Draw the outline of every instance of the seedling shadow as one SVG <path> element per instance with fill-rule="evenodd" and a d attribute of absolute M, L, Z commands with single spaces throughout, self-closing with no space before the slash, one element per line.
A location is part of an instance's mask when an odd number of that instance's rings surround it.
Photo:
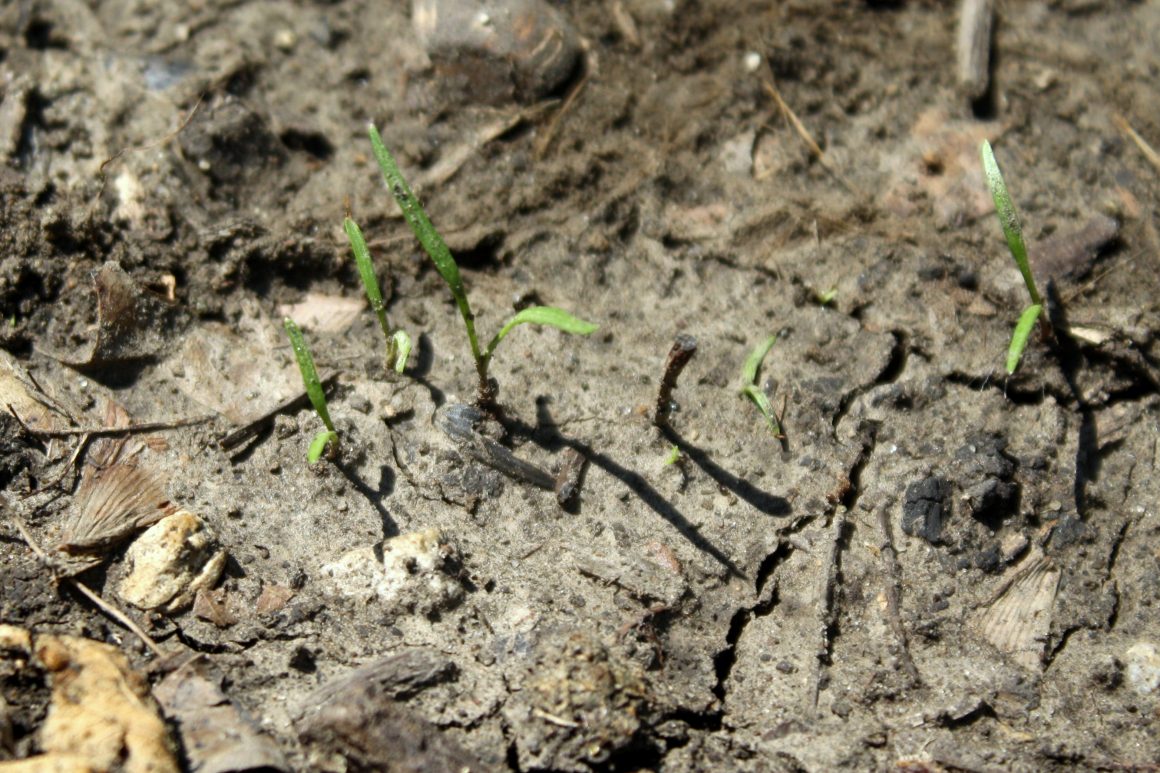
<path fill-rule="evenodd" d="M 708 453 L 685 440 L 668 424 L 660 428 L 667 442 L 675 446 L 695 464 L 721 487 L 729 491 L 759 511 L 767 515 L 782 517 L 791 514 L 790 504 L 785 498 L 765 492 L 743 479 L 729 472 L 713 461 Z"/>
<path fill-rule="evenodd" d="M 1077 513 L 1083 518 L 1086 510 L 1086 482 L 1098 479 L 1101 460 L 1094 408 L 1084 398 L 1077 376 L 1079 370 L 1084 366 L 1085 358 L 1079 347 L 1070 335 L 1066 311 L 1053 281 L 1049 281 L 1046 288 L 1048 300 L 1047 311 L 1055 334 L 1053 342 L 1061 373 L 1078 407 L 1081 418 L 1077 442 L 1073 495 Z"/>
<path fill-rule="evenodd" d="M 335 463 L 335 467 L 341 472 L 348 481 L 377 511 L 381 519 L 384 540 L 399 535 L 400 531 L 398 526 L 382 502 L 394 489 L 394 474 L 388 466 L 384 465 L 380 466 L 380 480 L 378 489 L 371 486 L 359 476 L 355 468 L 347 462 L 340 461 Z"/>
<path fill-rule="evenodd" d="M 537 426 L 532 426 L 511 417 L 505 418 L 505 428 L 510 432 L 530 439 L 542 448 L 551 452 L 557 452 L 565 448 L 570 448 L 582 454 L 590 464 L 596 466 L 622 482 L 647 506 L 677 529 L 694 547 L 710 556 L 725 568 L 731 576 L 744 579 L 744 573 L 726 554 L 701 533 L 700 528 L 691 522 L 670 502 L 663 497 L 642 475 L 620 464 L 605 454 L 596 451 L 586 443 L 563 435 L 558 431 L 547 406 L 547 400 L 541 398 L 537 403 Z"/>

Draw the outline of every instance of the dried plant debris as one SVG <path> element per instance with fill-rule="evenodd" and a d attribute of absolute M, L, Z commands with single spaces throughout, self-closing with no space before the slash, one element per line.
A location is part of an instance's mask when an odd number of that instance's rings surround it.
<path fill-rule="evenodd" d="M 633 664 L 618 657 L 589 632 L 559 630 L 545 633 L 537 644 L 522 686 L 505 706 L 504 715 L 514 732 L 520 770 L 547 769 L 561 771 L 585 771 L 608 762 L 614 754 L 625 752 L 639 742 L 638 735 L 647 720 L 649 691 L 638 668 Z"/>
<path fill-rule="evenodd" d="M 129 603 L 142 609 L 173 613 L 191 605 L 198 591 L 211 588 L 220 577 L 225 565 L 227 554 L 214 531 L 198 516 L 185 510 L 179 510 L 156 523 L 135 540 L 126 553 L 126 560 L 130 568 L 118 589 L 120 596 Z"/>
<path fill-rule="evenodd" d="M 295 721 L 295 726 L 310 754 L 310 768 L 316 770 L 366 771 L 491 770 L 453 742 L 434 725 L 418 716 L 403 702 L 432 686 L 455 679 L 457 670 L 454 664 L 434 651 L 417 649 L 384 658 L 325 684 L 307 697 Z"/>
<path fill-rule="evenodd" d="M 190 768 L 199 773 L 222 773 L 263 770 L 289 771 L 288 763 L 276 743 L 269 737 L 262 734 L 256 724 L 228 698 L 220 687 L 220 677 L 211 676 L 207 662 L 198 658 L 168 675 L 153 689 L 153 695 L 160 704 L 164 713 L 174 724 L 180 734 L 182 746 Z"/>
<path fill-rule="evenodd" d="M 37 741 L 42 754 L 14 764 L 27 771 L 123 771 L 127 773 L 166 773 L 180 770 L 166 728 L 149 694 L 148 684 L 143 676 L 131 669 L 125 656 L 112 646 L 78 637 L 44 635 L 35 637 L 11 626 L 3 626 L 0 636 L 3 651 L 0 655 L 17 668 L 42 668 L 49 676 L 53 693 L 48 713 L 39 729 Z"/>
<path fill-rule="evenodd" d="M 109 550 L 139 531 L 155 523 L 175 509 L 166 495 L 162 485 L 155 475 L 131 462 L 118 462 L 106 468 L 86 467 L 76 497 L 73 518 L 66 528 L 58 549 L 71 555 L 84 554 L 98 554 Z"/>
<path fill-rule="evenodd" d="M 27 428 L 34 430 L 60 430 L 68 426 L 69 418 L 65 410 L 40 390 L 24 368 L 7 352 L 0 350 L 0 411 L 7 413 L 14 413 Z"/>
<path fill-rule="evenodd" d="M 978 630 L 988 641 L 1022 667 L 1034 672 L 1042 671 L 1044 653 L 1052 618 L 1052 610 L 1061 574 L 1059 569 L 1037 549 L 1024 560 L 1024 564 L 975 621 Z"/>
<path fill-rule="evenodd" d="M 88 351 L 54 355 L 58 359 L 71 367 L 82 369 L 98 369 L 115 364 L 148 361 L 169 348 L 165 331 L 170 329 L 175 307 L 163 298 L 139 286 L 117 262 L 109 261 L 94 273 L 93 280 L 97 303 L 96 339 Z"/>

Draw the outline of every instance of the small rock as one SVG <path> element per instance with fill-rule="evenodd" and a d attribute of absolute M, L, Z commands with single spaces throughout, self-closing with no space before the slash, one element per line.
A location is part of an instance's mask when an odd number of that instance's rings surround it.
<path fill-rule="evenodd" d="M 1125 659 L 1127 680 L 1131 687 L 1140 695 L 1146 695 L 1156 692 L 1160 685 L 1160 654 L 1154 644 L 1147 642 L 1139 642 L 1128 649 L 1125 655 Z"/>
<path fill-rule="evenodd" d="M 321 568 L 323 576 L 338 595 L 356 599 L 364 603 L 376 600 L 391 609 L 418 612 L 425 615 L 454 606 L 463 598 L 464 589 L 459 578 L 460 570 L 457 550 L 445 540 L 440 529 L 429 529 L 395 537 L 375 546 L 365 546 L 349 551 L 336 561 Z"/>
<path fill-rule="evenodd" d="M 559 90 L 574 72 L 580 57 L 580 39 L 570 23 L 554 8 L 541 0 L 412 0 L 412 21 L 416 33 L 438 71 L 444 86 L 475 102 L 497 104 L 514 99 L 524 102 L 535 102 Z"/>
<path fill-rule="evenodd" d="M 1004 563 L 1009 563 L 1016 559 L 1027 547 L 1029 543 L 1028 538 L 1021 533 L 1016 532 L 1007 535 L 1003 537 L 1000 543 L 1000 550 L 1002 559 Z"/>
<path fill-rule="evenodd" d="M 212 529 L 199 517 L 185 510 L 180 510 L 148 528 L 128 549 L 126 556 L 130 569 L 118 588 L 122 599 L 139 608 L 172 613 L 189 606 L 198 590 L 210 588 L 217 582 L 225 565 L 227 554 Z"/>

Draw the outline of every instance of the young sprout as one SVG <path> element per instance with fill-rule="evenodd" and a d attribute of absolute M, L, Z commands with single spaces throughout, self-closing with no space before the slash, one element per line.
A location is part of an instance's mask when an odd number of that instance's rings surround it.
<path fill-rule="evenodd" d="M 1047 318 L 1041 316 L 1044 305 L 1033 278 L 1022 233 L 1022 229 L 1011 198 L 989 142 L 985 140 L 981 143 L 981 155 L 985 176 L 1008 247 L 1021 273 L 1032 303 L 1024 310 L 1014 330 L 1007 356 L 1006 369 L 1008 374 L 1013 374 L 1018 366 L 1032 330 L 1037 320 L 1041 322 L 1045 331 L 1049 330 Z"/>
<path fill-rule="evenodd" d="M 397 373 L 403 374 L 413 343 L 407 333 L 400 329 L 392 332 L 389 323 L 384 302 L 367 245 L 360 228 L 350 217 L 346 217 L 343 224 L 352 248 L 361 279 L 369 302 L 377 316 L 386 341 L 386 356 L 388 367 L 393 367 Z"/>
<path fill-rule="evenodd" d="M 767 395 L 757 384 L 757 376 L 761 363 L 776 341 L 778 336 L 774 335 L 765 339 L 750 353 L 743 366 L 739 393 L 753 401 L 766 420 L 775 437 L 782 437 L 781 430 L 778 419 L 775 415 Z"/>
<path fill-rule="evenodd" d="M 326 428 L 316 434 L 308 448 L 307 461 L 312 464 L 318 461 L 325 450 L 329 458 L 334 458 L 338 450 L 338 435 L 329 414 L 324 391 L 318 376 L 313 359 L 299 328 L 291 318 L 285 317 L 284 327 L 290 339 L 309 399 L 314 409 Z"/>
<path fill-rule="evenodd" d="M 489 366 L 497 346 L 512 329 L 523 324 L 548 325 L 570 334 L 589 335 L 599 327 L 582 320 L 559 308 L 539 306 L 523 309 L 508 321 L 482 350 L 475 328 L 475 320 L 457 264 L 443 240 L 403 177 L 395 160 L 385 146 L 376 128 L 372 125 L 368 128 L 373 150 L 384 178 L 410 227 L 451 291 L 465 326 L 478 377 L 477 405 L 490 411 L 496 407 L 497 383 L 489 377 Z"/>
<path fill-rule="evenodd" d="M 672 445 L 663 463 L 666 466 L 673 465 L 680 461 L 682 455 L 680 449 L 677 445 Z"/>

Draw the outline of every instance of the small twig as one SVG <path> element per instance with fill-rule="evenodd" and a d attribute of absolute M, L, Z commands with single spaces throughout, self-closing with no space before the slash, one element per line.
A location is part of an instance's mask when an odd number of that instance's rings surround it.
<path fill-rule="evenodd" d="M 79 580 L 71 577 L 59 577 L 77 590 L 94 604 L 109 617 L 122 625 L 134 634 L 158 657 L 165 657 L 165 653 L 150 636 L 146 633 L 130 618 L 123 612 L 103 599 Z M 36 542 L 21 519 L 13 513 L 13 521 L 25 542 L 28 546 L 46 566 L 52 569 L 53 562 Z"/>
<path fill-rule="evenodd" d="M 1132 128 L 1125 118 L 1119 115 L 1114 115 L 1112 119 L 1119 129 L 1135 143 L 1148 162 L 1160 173 L 1160 154 L 1141 136 Z"/>
<path fill-rule="evenodd" d="M 7 407 L 10 413 L 14 416 L 24 432 L 31 436 L 42 438 L 61 438 L 77 436 L 106 437 L 179 428 L 208 422 L 213 420 L 213 416 L 206 416 L 189 418 L 170 421 L 144 422 L 121 427 L 83 427 L 54 430 L 50 429 L 37 429 L 27 426 L 17 414 L 10 403 Z"/>
<path fill-rule="evenodd" d="M 546 154 L 554 139 L 559 126 L 563 118 L 571 109 L 584 89 L 588 80 L 587 64 L 585 62 L 585 70 L 575 85 L 566 96 L 560 108 L 552 118 L 548 124 L 541 139 L 536 143 L 535 154 L 537 159 L 542 159 Z"/>
<path fill-rule="evenodd" d="M 57 486 L 74 466 L 93 437 L 91 434 L 84 434 L 81 438 L 68 460 L 62 467 L 59 473 L 51 480 L 35 489 L 28 492 L 22 495 L 22 500 Z"/>
<path fill-rule="evenodd" d="M 957 40 L 957 66 L 959 83 L 966 97 L 971 100 L 978 100 L 986 94 L 990 84 L 990 68 L 993 18 L 992 0 L 962 0 L 960 7 L 959 26 Z"/>
<path fill-rule="evenodd" d="M 807 145 L 811 152 L 822 166 L 844 187 L 851 193 L 859 193 L 852 184 L 848 182 L 845 178 L 830 161 L 810 133 L 782 97 L 772 80 L 764 79 L 762 85 L 765 91 L 772 97 L 785 118 L 789 121 L 799 136 Z"/>
<path fill-rule="evenodd" d="M 672 406 L 672 392 L 682 371 L 694 355 L 697 349 L 697 340 L 692 335 L 680 334 L 675 339 L 667 358 L 663 375 L 659 387 L 654 422 L 656 426 L 661 427 L 667 426 Z"/>
<path fill-rule="evenodd" d="M 916 685 L 921 684 L 921 678 L 910 653 L 906 633 L 901 621 L 900 610 L 900 573 L 887 508 L 879 507 L 877 516 L 883 539 L 882 554 L 886 560 L 888 580 L 884 593 L 886 602 L 885 611 L 888 623 L 894 635 L 899 648 L 903 667 Z"/>

